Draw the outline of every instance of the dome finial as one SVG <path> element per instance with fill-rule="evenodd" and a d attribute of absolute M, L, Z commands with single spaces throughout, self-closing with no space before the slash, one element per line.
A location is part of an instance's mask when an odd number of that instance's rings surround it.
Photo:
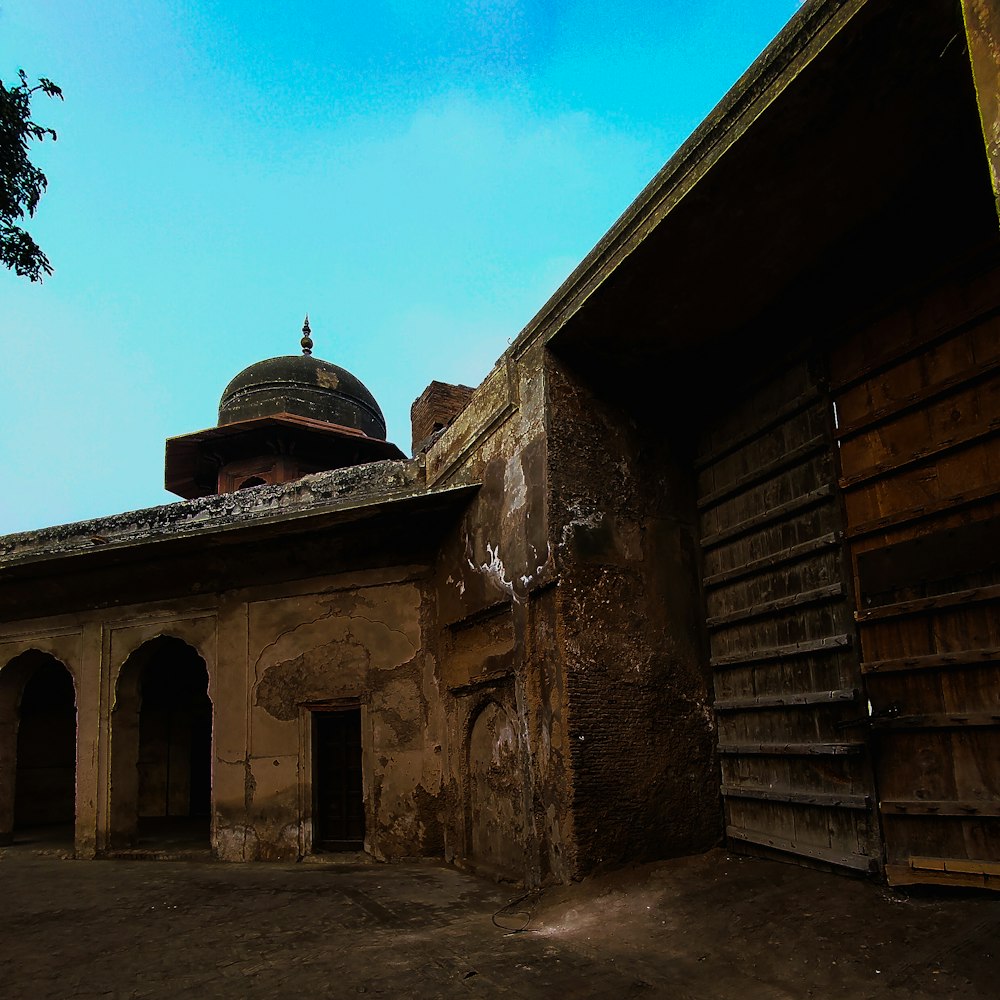
<path fill-rule="evenodd" d="M 308 356 L 312 354 L 313 341 L 311 337 L 311 330 L 309 322 L 309 317 L 307 312 L 302 329 L 302 333 L 301 344 L 303 355 Z"/>

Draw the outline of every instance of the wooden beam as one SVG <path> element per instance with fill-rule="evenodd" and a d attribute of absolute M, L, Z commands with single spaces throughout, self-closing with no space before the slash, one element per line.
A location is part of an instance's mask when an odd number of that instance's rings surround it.
<path fill-rule="evenodd" d="M 1000 492 L 996 483 L 991 483 L 981 488 L 950 496 L 936 502 L 919 505 L 849 527 L 845 535 L 852 540 L 869 535 L 883 533 L 946 513 L 987 502 Z"/>
<path fill-rule="evenodd" d="M 897 460 L 880 462 L 861 472 L 840 479 L 839 484 L 842 491 L 852 490 L 867 483 L 890 477 L 900 472 L 952 452 L 968 448 L 980 442 L 988 440 L 1000 433 L 1000 421 L 994 419 L 987 426 L 966 430 L 952 438 L 943 439 L 936 443 L 917 449 Z"/>
<path fill-rule="evenodd" d="M 909 860 L 909 866 L 915 870 L 919 869 L 960 873 L 973 873 L 1000 876 L 1000 862 L 963 858 L 947 858 L 911 856 Z"/>
<path fill-rule="evenodd" d="M 859 697 L 859 692 L 854 689 L 834 690 L 791 694 L 717 700 L 714 704 L 715 710 L 721 712 L 753 710 L 775 708 L 785 708 L 836 703 L 853 702 Z"/>
<path fill-rule="evenodd" d="M 695 461 L 695 469 L 700 471 L 758 437 L 783 423 L 789 418 L 806 409 L 820 398 L 816 385 L 809 388 L 776 410 L 768 413 L 757 423 L 742 427 L 737 433 L 720 443 L 708 453 L 698 456 Z"/>
<path fill-rule="evenodd" d="M 851 755 L 864 752 L 866 746 L 864 742 L 816 743 L 790 743 L 720 744 L 717 751 L 723 755 L 807 756 Z"/>
<path fill-rule="evenodd" d="M 1000 7 L 992 0 L 962 0 L 962 4 L 967 46 L 985 146 L 987 165 L 990 172 L 995 204 L 1000 218 Z"/>
<path fill-rule="evenodd" d="M 699 511 L 712 506 L 731 496 L 749 489 L 806 460 L 830 447 L 830 442 L 825 435 L 818 435 L 796 448 L 784 453 L 774 460 L 739 476 L 727 484 L 708 493 L 698 499 L 697 504 Z"/>
<path fill-rule="evenodd" d="M 933 870 L 914 869 L 907 865 L 885 865 L 885 873 L 888 884 L 893 886 L 912 885 L 941 885 L 983 888 L 1000 890 L 1000 876 L 994 876 L 984 873 L 980 874 L 972 873 L 967 874 Z"/>
<path fill-rule="evenodd" d="M 996 712 L 969 712 L 916 714 L 882 718 L 873 716 L 869 721 L 873 729 L 902 729 L 907 730 L 945 728 L 979 728 L 1000 727 L 1000 711 Z"/>
<path fill-rule="evenodd" d="M 786 789 L 768 789 L 756 787 L 724 785 L 721 790 L 723 797 L 759 800 L 828 808 L 839 808 L 864 811 L 870 804 L 869 796 L 854 794 L 845 794 L 802 792 Z"/>
<path fill-rule="evenodd" d="M 880 800 L 879 807 L 883 815 L 924 816 L 985 817 L 1000 817 L 1000 801 L 984 799 L 978 800 L 897 800 Z"/>
<path fill-rule="evenodd" d="M 840 544 L 840 532 L 831 532 L 811 540 L 795 545 L 728 570 L 705 577 L 702 584 L 707 588 L 718 586 L 744 577 L 753 575 L 789 563 L 803 560 L 825 550 L 836 547 Z"/>
<path fill-rule="evenodd" d="M 927 611 L 945 609 L 970 604 L 1000 599 L 1000 584 L 980 587 L 945 593 L 931 597 L 921 598 L 886 605 L 855 613 L 855 620 L 862 625 L 873 623 L 886 619 L 918 614 L 922 614 Z"/>
<path fill-rule="evenodd" d="M 730 667 L 759 662 L 792 658 L 814 653 L 836 652 L 851 645 L 851 636 L 847 634 L 839 634 L 814 640 L 810 640 L 778 647 L 765 648 L 743 653 L 729 654 L 712 658 L 709 664 L 714 668 Z"/>
<path fill-rule="evenodd" d="M 712 548 L 738 537 L 777 521 L 785 519 L 787 515 L 808 509 L 833 496 L 833 484 L 826 484 L 817 489 L 770 508 L 761 513 L 701 539 L 701 544 L 704 549 Z"/>
<path fill-rule="evenodd" d="M 968 276 L 961 284 L 961 294 L 952 299 L 952 307 L 918 329 L 912 329 L 905 349 L 901 350 L 899 345 L 891 340 L 871 357 L 833 382 L 831 388 L 836 398 L 856 386 L 921 355 L 927 350 L 940 345 L 973 328 L 993 319 L 1000 310 L 995 303 L 995 298 L 989 290 L 989 267 L 973 266 L 975 273 Z M 969 264 L 981 254 L 975 250 L 972 257 L 955 259 L 955 265 Z"/>
<path fill-rule="evenodd" d="M 861 674 L 900 672 L 930 669 L 943 669 L 988 663 L 1000 660 L 1000 647 L 957 651 L 930 655 L 861 662 Z"/>
<path fill-rule="evenodd" d="M 966 368 L 939 382 L 924 387 L 895 400 L 890 404 L 870 410 L 862 418 L 836 428 L 835 437 L 843 441 L 873 429 L 920 407 L 929 402 L 982 380 L 1000 370 L 1000 360 L 992 359 L 985 362 Z"/>
<path fill-rule="evenodd" d="M 826 847 L 821 847 L 772 836 L 763 832 L 727 826 L 727 836 L 733 839 L 785 852 L 809 857 L 839 866 L 867 872 L 878 870 L 878 863 L 876 859 L 861 855 Z"/>
<path fill-rule="evenodd" d="M 707 618 L 705 623 L 709 629 L 718 629 L 738 622 L 752 619 L 775 612 L 799 607 L 824 603 L 843 594 L 844 590 L 843 584 L 838 583 L 794 594 L 730 612 L 726 614 Z"/>

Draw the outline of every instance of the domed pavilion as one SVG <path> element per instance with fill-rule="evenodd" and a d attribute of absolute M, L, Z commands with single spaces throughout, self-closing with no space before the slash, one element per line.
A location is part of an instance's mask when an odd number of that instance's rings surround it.
<path fill-rule="evenodd" d="M 286 483 L 308 474 L 381 460 L 405 458 L 400 449 L 386 440 L 386 422 L 376 400 L 362 382 L 345 368 L 312 356 L 313 341 L 307 315 L 302 331 L 301 354 L 264 359 L 243 370 L 227 385 L 220 399 L 218 426 L 166 440 L 165 488 L 186 499 L 230 492 L 254 486 Z"/>

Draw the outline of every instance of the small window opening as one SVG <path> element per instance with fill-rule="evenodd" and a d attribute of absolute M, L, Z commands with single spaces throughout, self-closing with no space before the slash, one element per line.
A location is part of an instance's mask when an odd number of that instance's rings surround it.
<path fill-rule="evenodd" d="M 238 490 L 241 490 L 258 486 L 267 485 L 267 481 L 258 476 L 254 476 L 248 478 L 239 484 Z"/>

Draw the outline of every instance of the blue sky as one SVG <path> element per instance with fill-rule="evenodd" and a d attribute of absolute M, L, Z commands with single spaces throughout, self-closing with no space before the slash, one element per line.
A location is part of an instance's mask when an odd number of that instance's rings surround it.
<path fill-rule="evenodd" d="M 0 495 L 0 534 L 170 502 L 162 487 L 164 438 L 214 425 L 221 390 L 241 368 L 263 358 L 297 351 L 303 312 L 310 312 L 317 355 L 347 367 L 368 385 L 386 413 L 390 439 L 409 450 L 409 404 L 432 379 L 477 385 L 514 337 L 801 4 L 796 0 L 578 0 L 572 4 L 541 0 L 369 0 L 365 3 L 240 0 L 5 0 L 0 3 L 0 80 L 13 83 L 18 67 L 58 82 L 66 102 L 36 98 L 35 119 L 58 129 L 59 141 L 33 147 L 50 186 L 29 229 L 51 259 L 56 273 L 39 286 L 0 271 L 0 460 L 8 482 Z"/>

